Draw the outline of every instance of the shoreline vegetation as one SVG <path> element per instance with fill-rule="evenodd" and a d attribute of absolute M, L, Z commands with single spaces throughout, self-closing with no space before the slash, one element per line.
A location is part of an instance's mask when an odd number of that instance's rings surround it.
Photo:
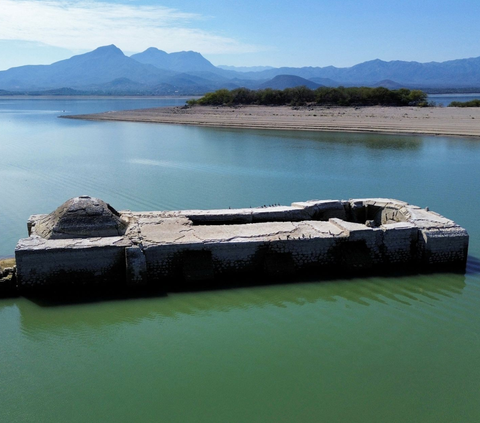
<path fill-rule="evenodd" d="M 404 88 L 392 90 L 382 87 L 373 88 L 367 87 L 320 87 L 314 90 L 304 86 L 292 87 L 281 90 L 268 88 L 259 90 L 253 90 L 245 88 L 239 88 L 231 90 L 223 89 L 208 93 L 200 98 L 187 101 L 187 105 L 216 106 L 224 105 L 228 106 L 247 105 L 282 106 L 302 106 L 309 105 L 332 106 L 394 106 L 398 107 L 413 106 L 423 107 L 434 106 L 427 101 L 427 94 L 420 90 L 411 90 Z"/>
<path fill-rule="evenodd" d="M 462 102 L 454 101 L 450 103 L 448 107 L 480 107 L 480 100 L 478 99 L 474 99 L 470 101 Z"/>

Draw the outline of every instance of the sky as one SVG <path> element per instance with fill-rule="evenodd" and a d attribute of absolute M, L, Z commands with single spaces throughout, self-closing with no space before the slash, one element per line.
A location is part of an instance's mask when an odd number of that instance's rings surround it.
<path fill-rule="evenodd" d="M 114 44 L 128 55 L 143 51 L 149 47 L 156 47 L 169 53 L 177 51 L 191 50 L 199 52 L 215 65 L 252 66 L 327 66 L 346 67 L 373 59 L 416 61 L 420 62 L 441 61 L 480 56 L 480 0 L 301 0 L 297 2 L 292 0 L 114 0 L 0 0 L 0 70 L 28 64 L 48 64 L 90 51 L 100 46 Z"/>

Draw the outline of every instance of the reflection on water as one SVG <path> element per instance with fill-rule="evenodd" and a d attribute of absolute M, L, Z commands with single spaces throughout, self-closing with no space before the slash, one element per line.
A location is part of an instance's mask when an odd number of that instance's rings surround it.
<path fill-rule="evenodd" d="M 77 304 L 67 304 L 45 300 L 34 302 L 25 299 L 3 302 L 3 307 L 15 306 L 20 314 L 21 326 L 24 333 L 35 333 L 39 330 L 46 331 L 55 330 L 59 328 L 73 330 L 85 330 L 85 326 L 92 328 L 104 328 L 121 324 L 138 324 L 145 320 L 172 318 L 177 318 L 182 315 L 199 316 L 210 313 L 223 313 L 238 309 L 249 309 L 271 307 L 284 308 L 288 306 L 300 306 L 318 303 L 318 307 L 323 307 L 322 303 L 332 303 L 343 302 L 346 306 L 350 303 L 367 307 L 375 304 L 411 306 L 415 303 L 424 303 L 435 307 L 440 305 L 442 301 L 460 296 L 466 285 L 465 276 L 457 274 L 438 274 L 413 276 L 398 278 L 372 278 L 313 283 L 296 283 L 298 284 L 180 294 L 171 294 L 166 297 L 120 300 L 114 300 L 103 303 Z"/>
<path fill-rule="evenodd" d="M 272 132 L 263 130 L 247 129 L 237 130 L 239 129 L 213 128 L 206 127 L 201 130 L 213 137 L 229 137 L 235 134 L 235 137 L 248 139 L 247 138 L 253 136 L 260 136 L 265 139 L 271 138 L 288 140 L 292 139 L 314 141 L 330 144 L 354 146 L 377 150 L 416 150 L 421 149 L 422 143 L 422 136 L 398 135 L 391 134 L 386 136 L 381 134 L 365 133 L 350 133 L 328 132 L 292 131 L 285 130 Z M 300 145 L 292 145 L 291 149 L 300 148 L 304 148 Z"/>
<path fill-rule="evenodd" d="M 466 273 L 469 275 L 479 275 L 480 273 L 480 259 L 476 257 L 469 255 L 468 258 L 467 262 Z"/>

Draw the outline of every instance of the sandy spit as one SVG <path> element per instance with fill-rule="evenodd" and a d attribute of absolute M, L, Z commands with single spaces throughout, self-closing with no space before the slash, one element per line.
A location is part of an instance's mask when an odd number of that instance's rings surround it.
<path fill-rule="evenodd" d="M 235 107 L 195 106 L 190 108 L 184 107 L 158 108 L 108 112 L 96 114 L 65 116 L 60 117 L 75 119 L 161 123 L 168 124 L 182 124 L 215 127 L 264 129 L 318 131 L 418 134 L 471 137 L 480 137 L 480 108 L 448 108 L 434 107 L 428 108 L 406 107 L 325 107 L 321 106 L 307 107 L 273 106 L 243 106 Z"/>

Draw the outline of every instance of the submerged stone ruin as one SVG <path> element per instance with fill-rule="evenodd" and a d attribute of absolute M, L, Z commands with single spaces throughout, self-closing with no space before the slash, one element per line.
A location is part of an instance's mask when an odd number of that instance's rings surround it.
<path fill-rule="evenodd" d="M 164 292 L 202 286 L 206 284 L 227 286 L 232 280 L 281 280 L 308 274 L 320 279 L 340 276 L 403 271 L 414 272 L 444 269 L 465 270 L 469 237 L 465 229 L 439 214 L 398 200 L 377 198 L 342 201 L 335 200 L 298 202 L 288 206 L 236 209 L 145 212 L 117 211 L 102 200 L 87 196 L 82 196 L 69 200 L 49 215 L 32 215 L 27 223 L 29 237 L 19 240 L 15 252 L 17 268 L 17 283 L 19 290 L 82 287 L 117 289 L 137 287 L 154 287 Z"/>

